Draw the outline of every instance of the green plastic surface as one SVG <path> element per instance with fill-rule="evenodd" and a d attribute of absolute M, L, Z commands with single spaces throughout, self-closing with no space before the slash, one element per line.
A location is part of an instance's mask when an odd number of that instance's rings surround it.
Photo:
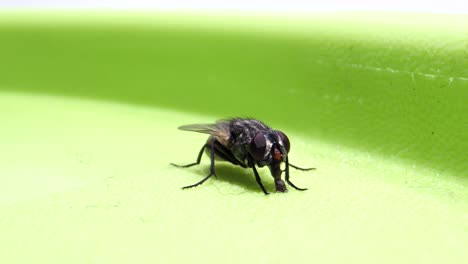
<path fill-rule="evenodd" d="M 467 15 L 381 13 L 333 13 L 296 16 L 256 16 L 137 13 L 1 12 L 0 21 L 0 263 L 165 263 L 172 262 L 278 263 L 293 262 L 332 263 L 468 263 L 468 108 Z M 256 117 L 285 132 L 291 140 L 290 160 L 297 165 L 318 167 L 314 172 L 292 171 L 292 181 L 310 190 L 263 196 L 250 170 L 219 163 L 217 177 L 194 189 L 181 191 L 179 187 L 197 182 L 208 173 L 206 156 L 199 167 L 180 169 L 169 166 L 170 162 L 187 163 L 193 161 L 207 136 L 176 130 L 178 125 L 211 122 L 219 118 L 238 115 Z M 268 190 L 273 191 L 274 185 L 266 168 L 260 173 Z"/>

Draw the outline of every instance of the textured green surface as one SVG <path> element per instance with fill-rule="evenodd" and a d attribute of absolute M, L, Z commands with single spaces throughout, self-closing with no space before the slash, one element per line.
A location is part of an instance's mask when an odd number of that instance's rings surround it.
<path fill-rule="evenodd" d="M 92 14 L 2 14 L 0 18 L 0 144 L 0 263 L 76 263 L 181 261 L 278 262 L 311 260 L 315 262 L 462 263 L 467 262 L 468 212 L 468 117 L 467 16 L 448 15 L 339 13 L 314 15 L 308 18 L 256 17 L 230 18 L 148 14 Z M 231 115 L 253 115 L 288 133 L 292 143 L 291 161 L 299 165 L 318 167 L 315 173 L 292 172 L 297 185 L 309 187 L 310 191 L 263 196 L 250 172 L 227 165 L 218 168 L 219 177 L 196 189 L 182 192 L 178 187 L 198 181 L 207 172 L 207 162 L 198 168 L 182 170 L 169 167 L 169 161 L 193 161 L 205 136 L 174 130 L 180 124 L 209 121 Z M 266 171 L 261 171 L 267 188 L 274 189 Z"/>

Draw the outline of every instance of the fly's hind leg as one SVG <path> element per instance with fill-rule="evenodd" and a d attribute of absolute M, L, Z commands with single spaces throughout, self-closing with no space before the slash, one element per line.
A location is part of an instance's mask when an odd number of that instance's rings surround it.
<path fill-rule="evenodd" d="M 194 184 L 183 187 L 182 188 L 182 189 L 186 189 L 195 187 L 202 184 L 212 176 L 215 176 L 216 178 L 215 167 L 215 153 L 214 142 L 211 142 L 210 151 L 211 149 L 210 158 L 211 163 L 210 167 L 210 171 L 209 175 L 208 175 L 200 181 Z M 183 166 L 181 167 L 188 167 L 199 164 L 201 159 L 201 157 L 205 148 L 208 144 L 206 144 L 201 150 L 200 152 L 196 163 L 194 163 Z"/>
<path fill-rule="evenodd" d="M 199 165 L 200 164 L 203 153 L 206 147 L 206 143 L 201 149 L 198 155 L 196 162 L 184 165 L 177 165 L 179 164 L 169 163 L 172 165 L 179 168 L 186 168 L 191 167 L 197 165 Z"/>

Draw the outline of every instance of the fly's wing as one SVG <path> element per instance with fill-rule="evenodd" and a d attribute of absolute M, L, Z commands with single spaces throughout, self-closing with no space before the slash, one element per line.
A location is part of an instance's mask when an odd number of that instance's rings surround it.
<path fill-rule="evenodd" d="M 182 130 L 208 134 L 214 136 L 216 140 L 222 144 L 222 145 L 227 146 L 229 142 L 230 133 L 229 128 L 229 123 L 223 120 L 213 124 L 195 124 L 180 126 L 179 129 Z"/>

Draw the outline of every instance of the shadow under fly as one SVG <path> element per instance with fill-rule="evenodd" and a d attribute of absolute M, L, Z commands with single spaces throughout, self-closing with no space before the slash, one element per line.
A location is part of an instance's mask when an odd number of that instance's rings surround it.
<path fill-rule="evenodd" d="M 243 118 L 234 118 L 229 119 L 220 120 L 213 124 L 195 124 L 182 126 L 178 128 L 183 130 L 209 134 L 210 136 L 199 152 L 196 162 L 184 165 L 171 164 L 180 168 L 186 168 L 200 164 L 204 151 L 210 158 L 210 171 L 208 175 L 200 181 L 194 184 L 183 187 L 183 189 L 191 188 L 200 185 L 213 176 L 216 176 L 215 169 L 215 160 L 222 161 L 226 161 L 244 168 L 252 168 L 254 175 L 259 186 L 265 194 L 269 194 L 263 185 L 257 170 L 256 166 L 261 167 L 268 166 L 274 181 L 277 192 L 287 192 L 287 188 L 281 177 L 283 170 L 285 173 L 285 181 L 294 188 L 301 191 L 308 190 L 305 188 L 299 188 L 290 181 L 289 166 L 299 170 L 308 171 L 316 168 L 302 168 L 289 163 L 288 156 L 290 149 L 290 142 L 286 135 L 281 131 L 272 129 L 259 120 Z M 285 162 L 285 169 L 281 170 L 281 164 Z"/>

